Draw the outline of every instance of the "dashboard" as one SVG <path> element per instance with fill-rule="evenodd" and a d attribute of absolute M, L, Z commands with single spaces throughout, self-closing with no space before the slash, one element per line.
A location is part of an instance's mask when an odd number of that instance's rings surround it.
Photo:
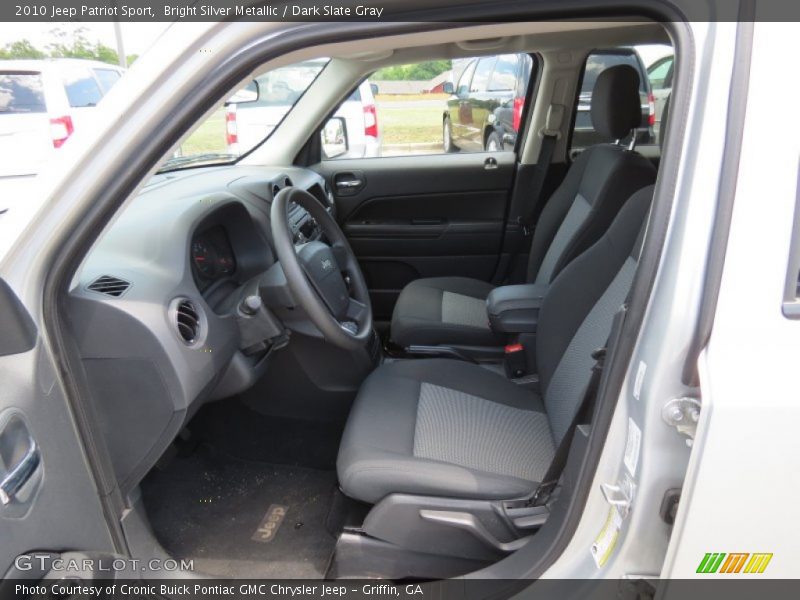
<path fill-rule="evenodd" d="M 314 171 L 291 167 L 273 169 L 233 165 L 157 174 L 148 182 L 96 242 L 71 282 L 67 310 L 94 408 L 104 429 L 112 465 L 124 491 L 134 488 L 203 403 L 242 392 L 257 380 L 269 355 L 269 343 L 256 343 L 262 340 L 281 339 L 282 325 L 278 319 L 266 320 L 255 327 L 252 321 L 244 324 L 240 310 L 242 299 L 259 291 L 266 274 L 278 276 L 271 238 L 270 210 L 273 197 L 286 186 L 302 187 L 317 198 L 329 211 L 333 211 L 332 197 L 323 178 Z M 319 230 L 312 218 L 300 206 L 293 206 L 287 215 L 297 243 L 320 237 Z"/>

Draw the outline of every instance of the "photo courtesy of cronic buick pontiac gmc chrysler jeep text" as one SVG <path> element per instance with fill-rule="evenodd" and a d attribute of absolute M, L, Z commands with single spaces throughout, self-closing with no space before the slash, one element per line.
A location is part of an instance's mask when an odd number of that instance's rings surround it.
<path fill-rule="evenodd" d="M 797 25 L 761 20 L 758 3 L 742 2 L 729 18 L 684 18 L 700 8 L 663 3 L 463 3 L 429 0 L 423 12 L 398 1 L 381 3 L 391 15 L 377 21 L 175 23 L 110 90 L 97 112 L 97 134 L 66 143 L 44 173 L 47 195 L 20 230 L 1 229 L 9 247 L 0 260 L 0 569 L 8 578 L 63 579 L 57 569 L 24 570 L 24 557 L 142 560 L 136 578 L 312 579 L 385 578 L 404 585 L 454 578 L 493 580 L 490 597 L 504 597 L 554 581 L 615 579 L 614 593 L 652 597 L 659 578 L 750 581 L 797 576 L 798 420 L 796 365 L 800 350 L 798 148 L 791 118 L 776 119 L 776 80 L 784 98 L 798 98 L 798 80 L 775 68 L 800 52 Z M 671 56 L 668 86 L 659 66 L 647 71 L 655 56 Z M 154 559 L 185 567 L 159 573 Z M 68 577 L 93 578 L 80 568 Z"/>

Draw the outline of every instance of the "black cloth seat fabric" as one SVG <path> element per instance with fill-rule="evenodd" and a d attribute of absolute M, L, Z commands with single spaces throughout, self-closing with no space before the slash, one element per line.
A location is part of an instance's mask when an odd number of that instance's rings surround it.
<path fill-rule="evenodd" d="M 656 170 L 649 160 L 617 144 L 601 144 L 585 149 L 575 160 L 562 183 L 548 200 L 540 216 L 533 236 L 528 264 L 527 282 L 548 285 L 567 265 L 595 242 L 606 230 L 625 201 L 636 191 L 655 182 Z M 458 277 L 422 278 L 410 283 L 401 292 L 394 310 L 391 325 L 391 339 L 400 346 L 425 345 L 498 346 L 505 340 L 490 330 L 484 302 L 494 286 L 479 280 Z M 591 114 L 595 129 L 602 135 L 622 139 L 641 123 L 638 73 L 631 66 L 620 65 L 604 70 L 598 78 L 593 92 Z"/>
<path fill-rule="evenodd" d="M 542 396 L 524 389 L 502 376 L 480 365 L 447 359 L 399 360 L 382 365 L 365 380 L 353 405 L 340 445 L 337 468 L 341 487 L 348 496 L 374 504 L 392 492 L 472 499 L 513 499 L 531 494 L 545 473 L 555 449 L 570 425 L 590 378 L 593 351 L 606 343 L 615 313 L 623 303 L 632 282 L 653 190 L 650 186 L 632 196 L 605 234 L 588 250 L 569 264 L 553 281 L 543 301 L 536 343 Z"/>
<path fill-rule="evenodd" d="M 404 288 L 395 306 L 391 327 L 392 339 L 405 347 L 412 345 L 429 345 L 450 344 L 468 346 L 494 346 L 503 344 L 503 337 L 493 332 L 489 327 L 485 304 L 487 297 L 495 286 L 484 281 L 462 277 L 440 277 L 415 280 Z"/>

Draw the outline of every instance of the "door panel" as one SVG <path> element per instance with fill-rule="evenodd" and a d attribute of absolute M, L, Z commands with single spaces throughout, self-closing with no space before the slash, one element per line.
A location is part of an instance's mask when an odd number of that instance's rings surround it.
<path fill-rule="evenodd" d="M 507 204 L 515 166 L 515 155 L 510 152 L 495 153 L 453 154 L 348 160 L 323 161 L 317 168 L 331 185 L 335 195 L 338 219 L 360 262 L 369 286 L 376 320 L 389 320 L 396 298 L 404 286 L 416 278 L 461 275 L 489 281 L 493 278 L 501 252 Z M 348 179 L 352 173 L 360 174 L 358 189 L 338 189 L 334 182 Z"/>
<path fill-rule="evenodd" d="M 91 475 L 65 398 L 57 381 L 55 369 L 28 312 L 7 283 L 0 278 L 0 382 L 0 524 L 0 575 L 13 573 L 16 558 L 33 551 L 73 549 L 113 553 L 114 547 L 103 511 L 96 482 Z M 16 576 L 34 577 L 34 572 L 24 570 Z"/>

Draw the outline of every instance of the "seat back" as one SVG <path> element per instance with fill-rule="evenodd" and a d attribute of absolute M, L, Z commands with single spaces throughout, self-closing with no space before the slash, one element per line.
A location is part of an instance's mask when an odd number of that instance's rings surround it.
<path fill-rule="evenodd" d="M 595 242 L 606 230 L 625 201 L 636 191 L 655 182 L 656 170 L 648 160 L 632 150 L 617 144 L 599 144 L 584 150 L 571 166 L 564 180 L 545 205 L 534 232 L 528 266 L 527 281 L 539 284 L 548 284 L 563 268 Z M 642 117 L 639 90 L 639 74 L 630 65 L 619 65 L 603 71 L 597 79 L 592 96 L 591 116 L 595 130 L 605 137 L 624 139 L 640 125 Z"/>
<path fill-rule="evenodd" d="M 609 228 L 592 247 L 565 267 L 552 283 L 541 307 L 536 341 L 540 380 L 546 410 L 556 445 L 569 427 L 589 381 L 593 362 L 592 351 L 605 345 L 611 330 L 613 318 L 625 300 L 634 277 L 646 219 L 652 199 L 654 186 L 648 186 L 635 193 L 624 205 Z"/>

